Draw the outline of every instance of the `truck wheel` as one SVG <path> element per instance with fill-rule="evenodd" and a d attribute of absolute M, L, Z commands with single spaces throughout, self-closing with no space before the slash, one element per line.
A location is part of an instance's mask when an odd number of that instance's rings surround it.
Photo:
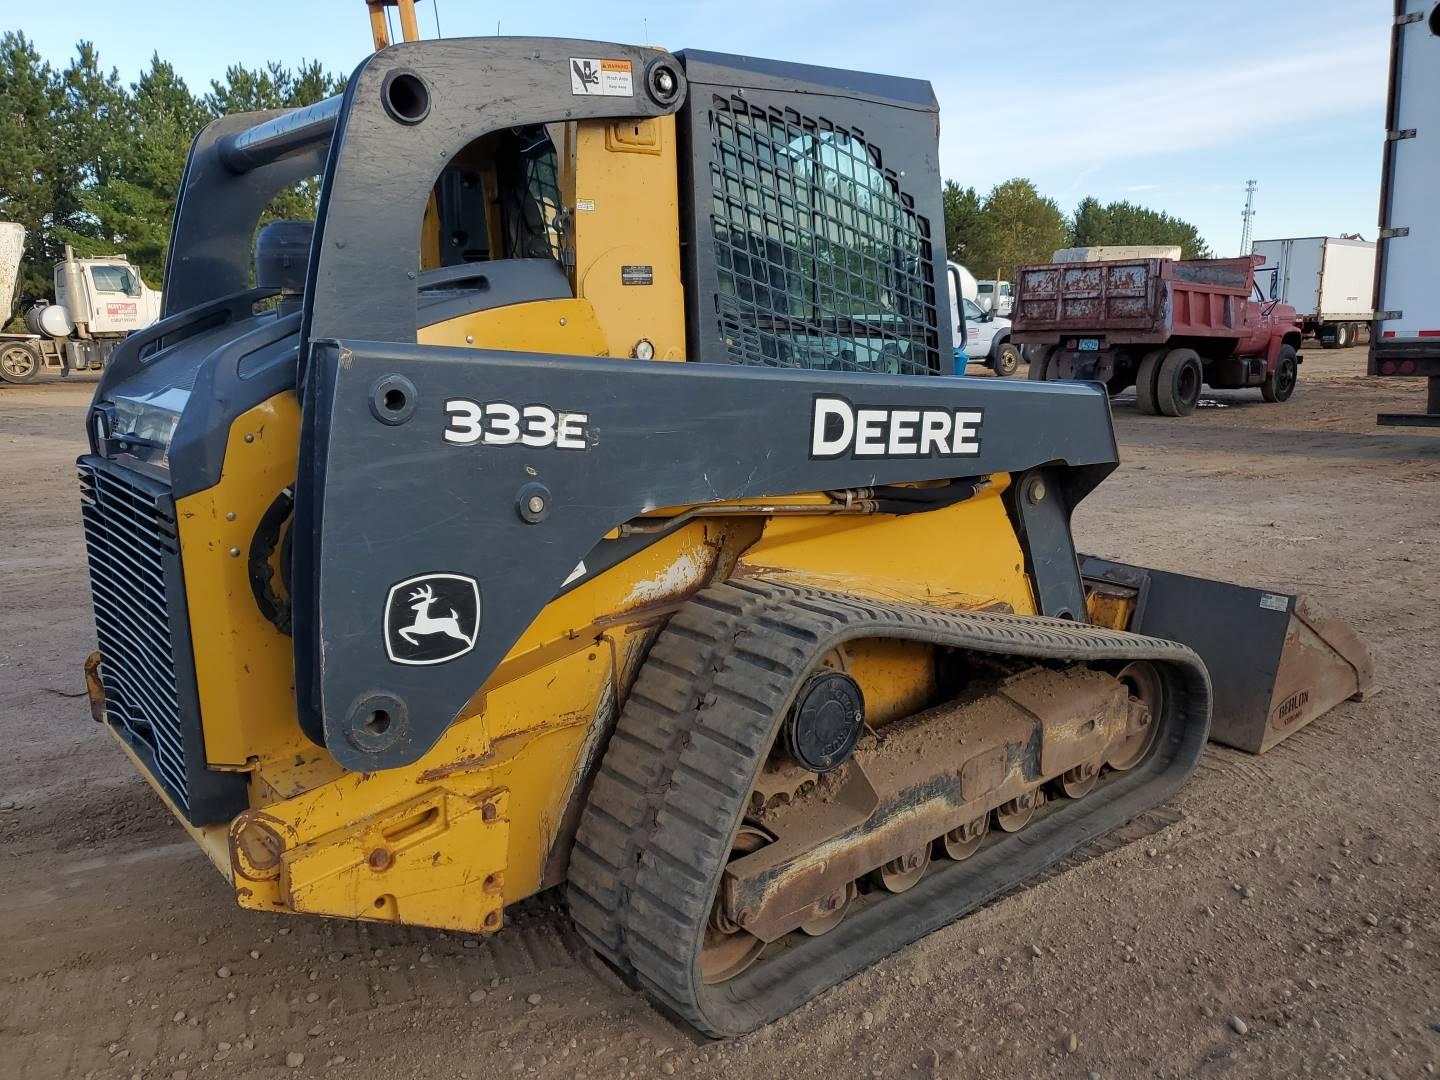
<path fill-rule="evenodd" d="M 990 365 L 995 374 L 1002 377 L 1013 376 L 1018 369 L 1021 357 L 1019 347 L 1013 344 L 1007 340 L 999 345 L 993 352 Z"/>
<path fill-rule="evenodd" d="M 1335 326 L 1335 348 L 1348 348 L 1353 342 L 1353 337 L 1351 324 L 1347 323 L 1340 323 Z"/>
<path fill-rule="evenodd" d="M 1263 400 L 1270 403 L 1284 402 L 1292 396 L 1298 380 L 1298 367 L 1295 348 L 1285 344 L 1281 349 L 1275 370 L 1267 375 L 1261 387 Z"/>
<path fill-rule="evenodd" d="M 1156 386 L 1158 370 L 1166 353 L 1164 349 L 1156 349 L 1145 354 L 1138 368 L 1135 382 L 1137 407 L 1141 412 L 1153 415 L 1159 414 L 1156 398 Z"/>
<path fill-rule="evenodd" d="M 0 379 L 13 383 L 26 383 L 34 381 L 42 373 L 43 365 L 39 353 L 28 343 L 21 340 L 0 344 Z"/>
<path fill-rule="evenodd" d="M 1161 414 L 1174 417 L 1190 415 L 1196 408 L 1204 381 L 1203 370 L 1198 354 L 1193 349 L 1182 348 L 1169 351 L 1160 364 L 1156 381 L 1156 403 Z"/>
<path fill-rule="evenodd" d="M 1028 378 L 1037 381 L 1052 381 L 1054 378 L 1056 346 L 1038 347 L 1031 355 L 1028 373 Z"/>

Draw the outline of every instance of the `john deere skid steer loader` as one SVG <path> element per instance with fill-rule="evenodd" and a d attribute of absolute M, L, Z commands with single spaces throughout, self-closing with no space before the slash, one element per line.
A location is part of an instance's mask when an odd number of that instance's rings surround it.
<path fill-rule="evenodd" d="M 1173 581 L 1115 563 L 1081 571 L 1069 529 L 1070 512 L 1117 464 L 1104 387 L 953 378 L 934 97 L 926 82 L 742 58 L 571 40 L 490 38 L 397 44 L 361 63 L 341 96 L 304 109 L 217 119 L 196 140 L 184 176 L 166 273 L 164 318 L 115 351 L 89 414 L 90 451 L 79 463 L 99 648 L 87 667 L 93 709 L 229 881 L 244 908 L 498 932 L 506 905 L 561 884 L 583 939 L 670 1011 L 711 1036 L 748 1031 L 998 894 L 1175 791 L 1195 764 L 1212 725 L 1212 681 L 1196 650 L 1141 631 Z M 1271 710 L 1276 670 L 1299 621 L 1294 597 L 1243 590 L 1222 649 L 1273 631 L 1274 659 L 1248 659 L 1261 722 L 1295 726 L 1359 688 L 1339 678 Z M 317 220 L 256 225 L 277 191 L 321 175 Z"/>

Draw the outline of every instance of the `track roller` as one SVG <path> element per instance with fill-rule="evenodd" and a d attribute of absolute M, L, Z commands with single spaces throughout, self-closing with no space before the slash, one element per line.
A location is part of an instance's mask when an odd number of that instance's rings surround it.
<path fill-rule="evenodd" d="M 910 889 L 921 880 L 930 864 L 930 850 L 929 845 L 899 856 L 872 872 L 872 882 L 891 893 L 902 893 Z"/>
<path fill-rule="evenodd" d="M 979 848 L 989 830 L 990 816 L 986 814 L 948 832 L 941 838 L 940 844 L 945 856 L 954 861 L 963 861 L 973 855 Z"/>

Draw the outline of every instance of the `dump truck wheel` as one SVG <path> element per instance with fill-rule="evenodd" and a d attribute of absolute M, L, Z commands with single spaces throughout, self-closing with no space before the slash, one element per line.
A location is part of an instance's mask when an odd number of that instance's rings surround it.
<path fill-rule="evenodd" d="M 1280 356 L 1274 371 L 1267 375 L 1261 387 L 1263 400 L 1270 403 L 1284 402 L 1292 396 L 1298 380 L 1298 365 L 1295 348 L 1286 344 L 1280 351 Z"/>
<path fill-rule="evenodd" d="M 1166 352 L 1162 349 L 1157 349 L 1146 353 L 1137 370 L 1135 383 L 1137 408 L 1142 412 L 1157 416 L 1159 412 L 1156 400 L 1156 386 L 1158 370 Z"/>
<path fill-rule="evenodd" d="M 1018 369 L 1020 362 L 1020 352 L 1018 347 L 1007 340 L 997 347 L 992 358 L 991 367 L 995 374 L 1002 377 L 1008 377 L 1014 375 Z"/>
<path fill-rule="evenodd" d="M 1049 381 L 1054 379 L 1055 358 L 1054 354 L 1057 347 L 1053 346 L 1041 348 L 1033 354 L 1029 364 L 1028 379 L 1036 381 Z"/>
<path fill-rule="evenodd" d="M 1172 349 L 1160 363 L 1155 385 L 1155 401 L 1160 414 L 1175 417 L 1190 415 L 1197 406 L 1204 381 L 1203 369 L 1198 355 L 1193 349 Z"/>
<path fill-rule="evenodd" d="M 1334 347 L 1339 348 L 1348 348 L 1352 343 L 1352 332 L 1350 324 L 1346 323 L 1340 323 L 1335 326 L 1335 338 Z"/>
<path fill-rule="evenodd" d="M 1113 398 L 1118 396 L 1126 390 L 1135 385 L 1133 373 L 1122 370 L 1113 375 L 1106 381 L 1107 393 L 1109 397 Z"/>
<path fill-rule="evenodd" d="M 0 345 L 0 380 L 13 383 L 26 383 L 34 381 L 42 373 L 43 365 L 39 353 L 28 343 L 21 340 Z"/>

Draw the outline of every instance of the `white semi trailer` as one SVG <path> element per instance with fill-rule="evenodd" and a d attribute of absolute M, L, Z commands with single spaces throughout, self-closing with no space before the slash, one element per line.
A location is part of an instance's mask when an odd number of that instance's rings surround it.
<path fill-rule="evenodd" d="M 1396 0 L 1391 38 L 1390 71 L 1381 182 L 1379 243 L 1374 288 L 1374 320 L 1368 370 L 1372 375 L 1428 378 L 1425 414 L 1381 414 L 1377 419 L 1381 425 L 1440 426 L 1440 201 L 1437 197 L 1437 180 L 1440 176 L 1440 3 L 1435 0 Z"/>
<path fill-rule="evenodd" d="M 154 323 L 161 313 L 161 293 L 145 285 L 137 269 L 123 256 L 76 258 L 67 244 L 64 260 L 54 268 L 55 302 L 39 301 L 25 312 L 25 332 L 0 333 L 0 381 L 18 383 L 33 381 L 48 369 L 65 376 L 75 371 L 98 370 L 125 335 Z M 5 303 L 2 328 L 13 314 L 25 233 L 18 223 L 0 222 L 0 294 Z"/>
<path fill-rule="evenodd" d="M 1256 284 L 1269 299 L 1294 306 L 1305 333 L 1317 337 L 1324 348 L 1355 346 L 1372 319 L 1371 301 L 1375 271 L 1376 243 L 1357 238 L 1318 236 L 1254 241 L 1252 252 L 1265 260 L 1255 271 Z"/>

